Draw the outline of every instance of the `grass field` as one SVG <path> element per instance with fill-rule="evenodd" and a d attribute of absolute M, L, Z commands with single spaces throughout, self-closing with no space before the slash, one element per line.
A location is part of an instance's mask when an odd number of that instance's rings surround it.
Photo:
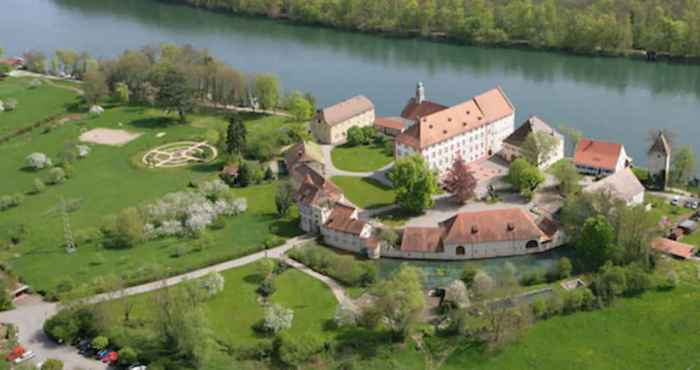
<path fill-rule="evenodd" d="M 0 112 L 0 137 L 5 135 L 17 129 L 28 126 L 47 117 L 57 114 L 66 112 L 67 108 L 77 101 L 78 95 L 71 91 L 57 87 L 51 86 L 45 83 L 38 87 L 34 88 L 30 88 L 30 82 L 34 79 L 28 78 L 6 78 L 0 82 L 0 100 L 14 99 L 18 102 L 17 107 L 14 111 L 10 111 Z"/>
<path fill-rule="evenodd" d="M 334 148 L 331 154 L 333 163 L 335 167 L 341 170 L 353 172 L 371 172 L 379 169 L 389 164 L 394 160 L 393 156 L 386 154 L 383 146 L 371 145 L 364 145 L 352 147 L 347 145 L 343 145 Z"/>
<path fill-rule="evenodd" d="M 239 268 L 228 270 L 222 273 L 225 280 L 224 290 L 215 297 L 204 303 L 209 325 L 215 337 L 219 340 L 235 347 L 251 345 L 270 338 L 253 330 L 253 326 L 264 318 L 264 308 L 258 301 L 256 290 L 259 284 L 259 280 L 254 263 Z M 295 334 L 310 333 L 329 338 L 335 333 L 324 329 L 325 322 L 332 319 L 335 311 L 336 301 L 329 289 L 322 283 L 296 270 L 290 269 L 275 278 L 276 292 L 270 297 L 271 301 L 294 311 L 294 317 L 290 333 Z M 130 319 L 136 322 L 148 323 L 153 317 L 153 294 L 151 293 L 101 304 L 102 310 L 106 315 L 106 322 L 113 326 L 121 325 L 123 307 L 127 301 L 134 305 Z"/>
<path fill-rule="evenodd" d="M 392 189 L 371 178 L 366 178 L 337 176 L 332 178 L 332 181 L 342 189 L 345 195 L 351 202 L 360 207 L 365 209 L 376 208 L 392 204 L 394 203 L 395 195 Z"/>
<path fill-rule="evenodd" d="M 28 232 L 20 245 L 0 251 L 1 258 L 37 290 L 49 289 L 59 281 L 68 278 L 78 282 L 88 282 L 99 276 L 114 274 L 133 282 L 145 280 L 156 266 L 175 273 L 258 250 L 268 236 L 292 237 L 299 234 L 295 214 L 281 220 L 276 216 L 274 203 L 275 183 L 232 190 L 238 195 L 248 199 L 248 212 L 230 219 L 224 229 L 212 232 L 213 244 L 205 250 L 176 258 L 170 257 L 174 249 L 191 241 L 171 239 L 149 242 L 128 250 L 106 250 L 95 244 L 79 245 L 77 254 L 67 255 L 63 248 L 63 221 L 57 208 L 61 198 L 80 203 L 79 209 L 69 214 L 73 233 L 79 233 L 98 227 L 104 217 L 114 214 L 125 207 L 142 205 L 170 192 L 186 190 L 188 183 L 216 177 L 221 162 L 168 169 L 148 169 L 140 164 L 141 156 L 152 147 L 179 140 L 216 140 L 218 129 L 226 126 L 226 117 L 215 115 L 191 115 L 189 124 L 181 125 L 158 110 L 140 107 L 106 107 L 105 113 L 99 117 L 55 127 L 48 132 L 38 129 L 0 145 L 0 173 L 13 181 L 0 181 L 0 195 L 29 192 L 35 179 L 45 179 L 49 170 L 36 171 L 25 169 L 25 157 L 34 152 L 45 152 L 56 164 L 67 143 L 75 143 L 81 132 L 94 128 L 117 128 L 142 134 L 139 138 L 123 146 L 91 145 L 91 155 L 74 163 L 75 176 L 61 185 L 49 186 L 39 195 L 27 195 L 20 206 L 0 213 L 0 240 L 6 240 L 10 232 L 20 225 Z M 264 127 L 267 132 L 283 129 L 288 123 L 282 118 L 251 115 L 244 115 L 248 127 Z M 12 79 L 0 81 L 0 87 L 5 87 Z M 156 137 L 160 133 L 165 133 L 164 137 Z"/>

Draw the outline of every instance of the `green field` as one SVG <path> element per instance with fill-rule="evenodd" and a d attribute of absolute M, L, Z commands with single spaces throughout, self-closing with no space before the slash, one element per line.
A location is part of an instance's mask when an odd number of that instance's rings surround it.
<path fill-rule="evenodd" d="M 394 160 L 393 156 L 387 155 L 383 146 L 371 145 L 364 145 L 352 147 L 353 146 L 343 145 L 334 148 L 331 154 L 333 163 L 335 167 L 341 170 L 353 172 L 372 172 L 384 167 L 389 164 Z"/>
<path fill-rule="evenodd" d="M 30 88 L 30 82 L 34 79 L 26 78 L 7 78 L 0 81 L 0 100 L 15 99 L 17 102 L 17 108 L 13 111 L 0 112 L 0 137 L 8 134 L 17 129 L 28 126 L 47 117 L 66 112 L 67 108 L 77 101 L 77 94 L 69 90 L 49 85 L 45 83 L 38 87 L 34 88 Z"/>
<path fill-rule="evenodd" d="M 390 205 L 394 203 L 395 195 L 394 191 L 390 188 L 373 179 L 369 178 L 338 176 L 330 179 L 343 190 L 345 196 L 353 203 L 359 207 L 367 209 L 380 207 Z"/>
<path fill-rule="evenodd" d="M 204 303 L 208 322 L 215 338 L 219 341 L 235 347 L 249 346 L 272 339 L 257 332 L 252 327 L 264 318 L 264 308 L 258 301 L 256 290 L 260 281 L 254 263 L 226 271 L 221 274 L 225 279 L 224 291 Z M 290 333 L 295 334 L 310 333 L 325 337 L 331 337 L 334 332 L 324 329 L 325 322 L 332 319 L 337 304 L 331 292 L 323 283 L 296 270 L 291 269 L 285 271 L 275 278 L 276 292 L 270 297 L 271 301 L 294 311 L 294 317 Z M 134 305 L 130 318 L 131 322 L 137 322 L 147 327 L 154 314 L 153 307 L 153 292 L 99 305 L 110 327 L 117 327 L 123 324 L 121 314 L 126 303 Z"/>
<path fill-rule="evenodd" d="M 81 132 L 95 128 L 122 129 L 142 135 L 124 146 L 113 146 L 90 144 L 91 152 L 87 158 L 78 160 L 73 165 L 76 175 L 61 185 L 49 186 L 39 195 L 27 195 L 20 206 L 0 213 L 0 241 L 6 240 L 10 232 L 21 224 L 27 231 L 23 241 L 18 245 L 0 252 L 3 260 L 37 290 L 51 289 L 60 280 L 71 279 L 75 282 L 91 282 L 96 276 L 116 275 L 133 283 L 152 278 L 155 270 L 164 268 L 169 273 L 180 272 L 261 249 L 264 240 L 272 234 L 285 238 L 299 235 L 295 214 L 283 219 L 276 217 L 274 198 L 277 184 L 273 183 L 232 190 L 236 194 L 248 199 L 248 212 L 229 219 L 224 229 L 211 232 L 213 244 L 202 252 L 192 252 L 178 258 L 171 257 L 175 248 L 188 245 L 192 241 L 185 239 L 165 239 L 145 243 L 128 250 L 106 250 L 95 243 L 78 246 L 78 252 L 70 255 L 63 250 L 63 221 L 57 207 L 61 198 L 80 203 L 79 209 L 69 214 L 72 231 L 76 234 L 97 228 L 106 216 L 113 215 L 123 208 L 144 205 L 169 192 L 185 190 L 190 182 L 216 178 L 221 161 L 170 169 L 145 168 L 140 162 L 144 153 L 158 145 L 181 140 L 216 140 L 218 130 L 227 124 L 225 116 L 213 115 L 191 115 L 187 125 L 177 124 L 172 116 L 165 115 L 159 110 L 141 107 L 106 107 L 105 113 L 98 117 L 56 126 L 51 130 L 38 129 L 0 145 L 0 171 L 9 181 L 0 181 L 0 196 L 31 191 L 35 179 L 45 179 L 49 170 L 34 171 L 25 168 L 25 157 L 34 152 L 45 152 L 56 164 L 67 143 L 75 143 Z M 269 133 L 283 130 L 288 124 L 284 118 L 250 115 L 243 116 L 250 131 L 262 127 Z M 14 79 L 6 79 L 0 83 L 3 88 Z"/>

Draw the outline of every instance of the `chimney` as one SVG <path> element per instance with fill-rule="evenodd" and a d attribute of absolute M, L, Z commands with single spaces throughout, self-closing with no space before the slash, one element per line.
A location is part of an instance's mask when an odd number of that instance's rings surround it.
<path fill-rule="evenodd" d="M 417 103 L 420 104 L 425 100 L 425 91 L 424 86 L 422 82 L 418 82 L 416 90 L 416 96 L 415 98 Z"/>

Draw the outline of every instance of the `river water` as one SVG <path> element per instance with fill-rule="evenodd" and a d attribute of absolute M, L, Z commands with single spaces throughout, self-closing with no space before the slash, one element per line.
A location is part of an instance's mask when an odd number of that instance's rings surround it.
<path fill-rule="evenodd" d="M 565 123 L 581 130 L 588 136 L 622 142 L 638 164 L 645 164 L 646 138 L 649 128 L 666 127 L 678 132 L 678 144 L 692 144 L 697 153 L 700 149 L 700 66 L 657 64 L 631 60 L 572 56 L 545 52 L 467 47 L 413 40 L 403 40 L 294 25 L 268 20 L 231 16 L 146 0 L 3 0 L 0 12 L 0 43 L 10 56 L 34 48 L 49 51 L 63 47 L 85 50 L 96 56 L 113 56 L 124 49 L 162 42 L 190 43 L 200 48 L 207 48 L 215 55 L 245 72 L 273 72 L 279 75 L 285 88 L 314 92 L 320 104 L 329 104 L 356 94 L 364 94 L 372 99 L 380 115 L 397 115 L 411 94 L 418 79 L 425 83 L 428 99 L 447 104 L 456 103 L 494 86 L 501 85 L 517 107 L 518 121 L 534 113 L 556 126 Z"/>
<path fill-rule="evenodd" d="M 220 14 L 146 0 L 2 0 L 0 11 L 0 47 L 5 47 L 7 55 L 16 55 L 30 49 L 40 49 L 48 53 L 60 47 L 88 51 L 95 56 L 112 57 L 125 49 L 164 42 L 189 43 L 199 48 L 205 48 L 234 67 L 248 73 L 272 72 L 280 76 L 284 88 L 312 92 L 322 106 L 358 94 L 364 94 L 372 99 L 380 115 L 397 115 L 414 91 L 416 82 L 424 81 L 428 99 L 445 104 L 457 103 L 494 86 L 501 85 L 517 108 L 517 119 L 521 121 L 534 113 L 555 126 L 563 123 L 578 128 L 590 137 L 618 141 L 625 145 L 638 164 L 645 164 L 647 131 L 652 128 L 670 128 L 677 132 L 677 144 L 692 145 L 697 153 L 700 149 L 700 66 L 658 64 L 622 59 L 583 57 L 544 52 L 471 47 L 412 40 L 404 40 L 293 25 L 282 22 Z M 462 263 L 424 263 L 435 284 L 458 275 Z M 508 259 L 524 267 L 548 267 L 558 252 L 553 255 L 521 257 Z M 490 270 L 502 267 L 504 258 L 476 263 Z M 380 264 L 384 273 L 398 267 L 399 261 L 383 260 Z"/>

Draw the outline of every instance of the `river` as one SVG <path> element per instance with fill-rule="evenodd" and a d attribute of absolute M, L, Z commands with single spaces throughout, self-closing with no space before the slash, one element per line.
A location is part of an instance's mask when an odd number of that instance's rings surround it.
<path fill-rule="evenodd" d="M 417 80 L 425 82 L 428 99 L 447 104 L 456 103 L 497 85 L 501 85 L 516 106 L 519 122 L 535 113 L 555 126 L 563 123 L 578 128 L 590 137 L 618 141 L 625 145 L 638 164 L 646 164 L 647 131 L 652 128 L 670 128 L 677 132 L 677 145 L 692 145 L 696 152 L 700 151 L 700 66 L 674 65 L 623 59 L 584 57 L 545 52 L 471 47 L 414 40 L 388 38 L 289 24 L 282 22 L 220 14 L 146 0 L 3 0 L 0 12 L 0 43 L 8 55 L 20 54 L 29 49 L 40 49 L 48 52 L 61 47 L 89 51 L 92 55 L 110 57 L 125 49 L 164 42 L 188 43 L 207 50 L 244 72 L 273 72 L 280 76 L 284 88 L 313 92 L 323 106 L 356 94 L 364 94 L 372 99 L 380 115 L 397 115 L 414 90 Z"/>

